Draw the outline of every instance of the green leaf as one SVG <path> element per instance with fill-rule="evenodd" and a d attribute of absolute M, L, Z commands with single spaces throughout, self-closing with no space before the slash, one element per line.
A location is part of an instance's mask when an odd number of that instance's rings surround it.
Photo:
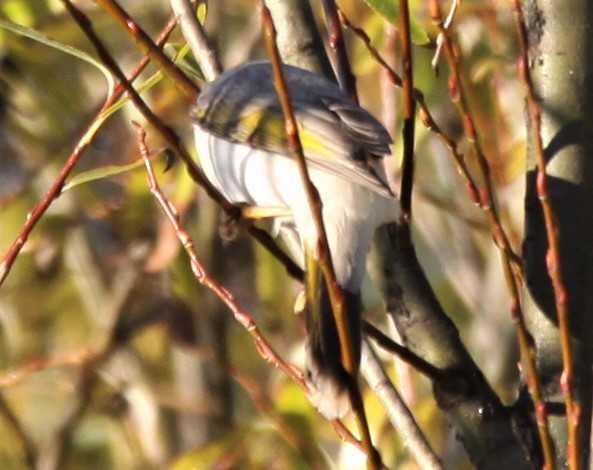
<path fill-rule="evenodd" d="M 162 72 L 158 71 L 149 77 L 140 85 L 136 87 L 136 91 L 140 94 L 150 89 L 162 80 L 163 76 Z M 103 111 L 100 117 L 101 121 L 106 119 L 120 109 L 131 100 L 128 95 L 124 94 L 120 99 L 109 108 Z M 190 49 L 189 45 L 186 44 L 178 50 L 168 45 L 165 46 L 165 51 L 171 49 L 173 53 L 169 54 L 174 62 L 178 65 L 183 62 Z M 182 65 L 181 68 L 187 71 Z M 195 70 L 191 72 L 195 74 Z"/>
<path fill-rule="evenodd" d="M 109 165 L 93 169 L 77 174 L 66 183 L 62 189 L 62 193 L 67 191 L 79 185 L 93 181 L 120 174 L 133 170 L 144 165 L 144 159 L 139 159 L 131 163 L 123 165 Z"/>
<path fill-rule="evenodd" d="M 113 78 L 111 74 L 107 68 L 88 54 L 71 46 L 58 42 L 31 28 L 23 26 L 17 24 L 0 18 L 0 27 L 10 31 L 14 33 L 28 38 L 65 53 L 69 54 L 92 65 L 102 72 L 107 81 L 109 94 L 111 94 L 115 86 Z"/>
<path fill-rule="evenodd" d="M 399 17 L 399 0 L 364 0 L 372 9 L 388 21 L 397 26 Z M 410 17 L 410 24 L 411 38 L 413 43 L 419 45 L 427 44 L 430 40 L 428 35 L 422 25 Z"/>

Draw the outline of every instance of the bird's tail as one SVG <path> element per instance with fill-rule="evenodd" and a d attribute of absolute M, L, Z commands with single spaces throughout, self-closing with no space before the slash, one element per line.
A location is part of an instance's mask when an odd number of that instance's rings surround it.
<path fill-rule="evenodd" d="M 311 400 L 319 411 L 328 419 L 338 419 L 344 417 L 351 408 L 349 387 L 353 380 L 346 370 L 342 362 L 342 353 L 338 330 L 331 304 L 327 285 L 317 261 L 308 253 L 306 257 L 306 281 L 305 285 L 307 298 L 306 317 L 307 340 L 306 345 L 306 368 L 308 376 L 314 388 L 311 394 Z M 349 340 L 353 351 L 355 364 L 357 369 L 360 360 L 361 342 L 361 311 L 362 307 L 360 293 L 352 293 L 344 290 L 344 313 L 350 336 Z"/>

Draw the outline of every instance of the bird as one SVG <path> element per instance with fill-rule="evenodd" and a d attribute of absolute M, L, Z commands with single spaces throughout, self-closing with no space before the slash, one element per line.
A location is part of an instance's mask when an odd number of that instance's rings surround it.
<path fill-rule="evenodd" d="M 285 131 L 284 117 L 274 82 L 273 70 L 269 61 L 250 62 L 225 72 L 204 87 L 190 113 L 198 158 L 205 175 L 227 200 L 235 204 L 259 208 L 274 216 L 274 234 L 282 238 L 297 263 L 305 269 L 306 316 L 305 371 L 311 385 L 310 400 L 327 419 L 343 418 L 351 408 L 348 373 L 343 363 L 338 332 L 326 284 L 316 267 L 319 256 L 319 237 L 302 179 Z M 366 269 L 366 261 L 375 231 L 379 226 L 397 220 L 400 214 L 399 202 L 388 183 L 383 166 L 383 157 L 390 154 L 391 137 L 382 124 L 365 109 L 351 100 L 337 84 L 321 75 L 283 63 L 283 69 L 310 179 L 318 193 L 328 246 L 337 282 L 344 292 L 344 310 L 356 363 L 356 372 L 359 366 L 361 350 L 361 289 Z"/>

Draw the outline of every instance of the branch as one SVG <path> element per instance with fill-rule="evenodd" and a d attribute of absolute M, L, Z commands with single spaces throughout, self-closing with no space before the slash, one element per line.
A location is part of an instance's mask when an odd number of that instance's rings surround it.
<path fill-rule="evenodd" d="M 24 460 L 29 468 L 34 468 L 37 460 L 37 451 L 34 442 L 26 431 L 22 424 L 12 410 L 2 394 L 0 392 L 0 415 L 5 423 L 8 425 L 16 436 L 17 440 L 21 446 L 24 454 Z"/>
<path fill-rule="evenodd" d="M 527 32 L 520 4 L 517 0 L 512 0 L 521 53 L 518 65 L 519 75 L 525 91 L 528 111 L 531 125 L 531 133 L 535 148 L 535 153 L 537 160 L 537 193 L 543 210 L 548 244 L 548 250 L 546 264 L 553 288 L 561 342 L 562 361 L 564 367 L 561 379 L 561 388 L 565 396 L 568 430 L 567 455 L 569 469 L 579 469 L 580 449 L 579 433 L 582 420 L 580 419 L 581 405 L 574 395 L 575 370 L 573 357 L 572 342 L 569 325 L 569 316 L 566 290 L 563 278 L 559 242 L 559 228 L 548 192 L 548 178 L 546 170 L 546 158 L 542 141 L 540 108 L 535 93 L 528 63 L 528 41 Z M 555 455 L 548 455 L 546 461 L 552 461 Z M 553 448 L 545 447 L 545 451 L 552 452 Z M 537 411 L 545 413 L 545 409 L 536 408 Z M 538 421 L 543 420 L 538 415 Z"/>
<path fill-rule="evenodd" d="M 322 4 L 328 32 L 329 34 L 329 45 L 335 66 L 338 83 L 340 87 L 347 93 L 353 102 L 358 103 L 358 96 L 355 77 L 352 72 L 339 18 L 339 11 L 337 6 L 335 0 L 322 0 Z"/>
<path fill-rule="evenodd" d="M 144 54 L 147 55 L 164 74 L 172 79 L 177 87 L 192 101 L 196 99 L 198 92 L 196 85 L 164 54 L 160 47 L 155 44 L 150 37 L 129 15 L 118 3 L 113 0 L 95 0 L 115 21 L 121 28 L 129 34 Z"/>
<path fill-rule="evenodd" d="M 537 369 L 535 357 L 535 345 L 526 325 L 519 293 L 519 286 L 523 278 L 522 272 L 517 271 L 518 266 L 513 266 L 514 254 L 495 207 L 489 166 L 481 145 L 480 138 L 477 133 L 475 123 L 468 104 L 463 83 L 458 64 L 459 60 L 454 51 L 454 45 L 449 36 L 449 31 L 445 29 L 439 2 L 435 0 L 431 0 L 429 7 L 432 18 L 442 35 L 443 50 L 450 70 L 449 86 L 452 101 L 456 104 L 462 119 L 464 131 L 474 151 L 482 181 L 482 186 L 479 192 L 480 207 L 484 210 L 491 227 L 494 240 L 500 251 L 505 275 L 511 300 L 510 310 L 512 318 L 516 325 L 521 355 L 525 363 L 526 372 L 528 377 L 528 387 L 534 403 L 540 436 L 546 464 L 549 468 L 553 468 L 553 444 L 550 433 L 541 384 Z"/>
<path fill-rule="evenodd" d="M 335 82 L 335 75 L 324 48 L 324 44 L 316 24 L 312 9 L 309 1 L 299 0 L 265 0 L 264 2 L 270 13 L 277 30 L 277 42 L 283 62 L 304 69 L 317 73 Z"/>
<path fill-rule="evenodd" d="M 361 373 L 386 409 L 390 422 L 401 438 L 404 445 L 416 462 L 419 468 L 435 470 L 442 469 L 442 464 L 426 439 L 422 431 L 418 426 L 413 416 L 384 371 L 379 360 L 367 341 L 363 341 L 362 348 Z"/>
<path fill-rule="evenodd" d="M 83 154 L 91 143 L 92 139 L 101 127 L 97 123 L 102 121 L 103 114 L 121 98 L 126 89 L 123 82 L 119 82 L 112 94 L 105 101 L 101 109 L 76 145 L 74 150 L 60 171 L 58 176 L 40 202 L 31 209 L 27 215 L 25 223 L 0 263 L 0 287 L 3 284 L 21 250 L 27 241 L 30 234 L 54 200 L 58 198 L 66 180 Z M 140 74 L 149 62 L 149 57 L 143 57 L 139 62 L 126 81 L 131 84 Z M 175 21 L 170 21 L 160 34 L 156 42 L 161 47 L 165 43 L 175 26 Z"/>
<path fill-rule="evenodd" d="M 399 30 L 399 36 L 402 49 L 403 81 L 403 106 L 404 110 L 402 136 L 403 142 L 402 175 L 400 194 L 400 201 L 402 209 L 402 215 L 403 219 L 409 222 L 412 214 L 412 194 L 414 179 L 414 148 L 415 126 L 415 114 L 416 108 L 414 99 L 413 74 L 413 65 L 411 47 L 409 12 L 408 0 L 400 0 L 400 6 L 399 17 L 400 21 Z"/>
<path fill-rule="evenodd" d="M 511 417 L 460 340 L 458 331 L 439 303 L 418 260 L 407 231 L 394 235 L 398 228 L 394 223 L 378 228 L 375 240 L 377 250 L 375 267 L 380 273 L 372 273 L 386 303 L 386 308 L 400 334 L 404 337 L 409 350 L 429 365 L 427 374 L 433 384 L 435 398 L 439 406 L 446 414 L 468 453 L 471 460 L 475 463 L 488 461 L 490 468 L 502 468 L 512 464 L 514 468 L 528 468 L 528 460 L 514 436 Z M 484 419 L 483 410 L 488 410 L 488 419 Z"/>
<path fill-rule="evenodd" d="M 398 357 L 402 361 L 406 363 L 431 380 L 435 381 L 444 379 L 446 375 L 442 370 L 434 366 L 418 355 L 413 352 L 409 349 L 397 343 L 371 324 L 366 321 L 363 325 L 363 331 L 382 348 Z"/>
<path fill-rule="evenodd" d="M 176 19 L 182 30 L 183 35 L 186 41 L 190 46 L 192 52 L 199 65 L 202 72 L 207 81 L 212 81 L 222 72 L 222 68 L 214 51 L 209 45 L 204 31 L 195 14 L 188 0 L 170 0 L 170 4 Z"/>
<path fill-rule="evenodd" d="M 341 288 L 337 282 L 321 211 L 321 202 L 316 189 L 310 179 L 292 106 L 290 95 L 286 83 L 279 53 L 275 39 L 276 32 L 270 12 L 262 1 L 261 5 L 263 26 L 266 36 L 266 44 L 271 61 L 275 85 L 281 105 L 284 116 L 287 139 L 298 167 L 301 179 L 307 197 L 307 201 L 312 212 L 316 230 L 318 235 L 317 260 L 322 271 L 326 282 L 338 332 L 343 364 L 351 379 L 351 385 L 349 389 L 355 417 L 367 456 L 367 464 L 369 468 L 381 468 L 381 459 L 379 454 L 372 443 L 361 394 L 356 381 L 358 366 L 350 339 L 349 325 L 345 318 L 344 295 Z"/>
<path fill-rule="evenodd" d="M 243 326 L 252 337 L 258 352 L 262 358 L 281 370 L 299 385 L 304 391 L 308 392 L 307 384 L 301 372 L 294 366 L 284 361 L 281 357 L 260 333 L 259 328 L 253 318 L 239 307 L 231 293 L 212 278 L 199 261 L 192 238 L 181 224 L 177 211 L 171 202 L 166 199 L 160 188 L 149 158 L 150 153 L 145 142 L 145 130 L 136 124 L 140 149 L 147 173 L 149 187 L 151 192 L 159 204 L 175 231 L 176 236 L 189 257 L 190 266 L 196 280 L 209 289 L 228 307 L 236 321 Z M 356 439 L 338 419 L 331 423 L 343 439 L 365 452 L 366 448 Z"/>

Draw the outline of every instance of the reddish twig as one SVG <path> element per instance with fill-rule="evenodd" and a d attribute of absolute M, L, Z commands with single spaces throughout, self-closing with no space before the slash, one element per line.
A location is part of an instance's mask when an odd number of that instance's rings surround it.
<path fill-rule="evenodd" d="M 495 243 L 502 252 L 503 257 L 511 264 L 517 257 L 512 248 L 501 222 L 496 208 L 493 201 L 494 197 L 488 162 L 482 148 L 481 140 L 477 133 L 476 125 L 468 105 L 458 65 L 459 59 L 456 55 L 453 43 L 444 27 L 440 7 L 438 1 L 431 0 L 430 5 L 431 16 L 433 21 L 442 33 L 445 56 L 450 69 L 449 88 L 451 99 L 456 105 L 461 115 L 464 132 L 475 154 L 481 179 L 481 186 L 475 195 L 480 207 L 485 213 L 488 220 L 492 227 L 492 232 Z"/>
<path fill-rule="evenodd" d="M 156 179 L 149 156 L 149 151 L 145 142 L 145 132 L 140 126 L 136 124 L 138 135 L 140 150 L 145 163 L 150 190 L 162 209 L 174 229 L 178 239 L 188 255 L 191 269 L 197 281 L 209 289 L 228 307 L 236 321 L 243 326 L 252 337 L 258 352 L 262 358 L 281 370 L 299 385 L 308 394 L 308 386 L 301 372 L 293 365 L 284 361 L 262 335 L 256 323 L 251 316 L 239 307 L 231 293 L 212 278 L 204 268 L 198 259 L 193 241 L 188 233 L 181 224 L 177 211 L 173 205 L 163 194 Z M 344 439 L 361 450 L 365 451 L 364 445 L 351 434 L 340 421 L 331 422 Z"/>
<path fill-rule="evenodd" d="M 403 143 L 402 176 L 400 194 L 400 201 L 403 218 L 409 220 L 412 212 L 412 197 L 414 173 L 414 148 L 415 126 L 416 103 L 414 99 L 413 74 L 413 67 L 411 47 L 409 12 L 408 0 L 400 0 L 399 24 L 399 36 L 402 49 L 403 80 L 402 84 L 403 94 L 403 109 L 404 113 L 402 135 Z"/>
<path fill-rule="evenodd" d="M 471 145 L 477 160 L 477 166 L 482 180 L 479 195 L 480 206 L 484 211 L 492 229 L 493 238 L 501 253 L 503 268 L 511 300 L 511 316 L 516 324 L 520 351 L 526 365 L 527 383 L 536 411 L 538 430 L 544 453 L 544 458 L 549 469 L 554 468 L 554 454 L 553 447 L 541 384 L 538 374 L 535 357 L 534 342 L 526 326 L 519 295 L 519 285 L 522 281 L 522 275 L 513 271 L 512 248 L 502 225 L 496 208 L 493 202 L 493 192 L 489 166 L 468 104 L 458 65 L 459 59 L 455 52 L 455 48 L 448 32 L 444 27 L 440 6 L 438 0 L 431 0 L 429 6 L 432 19 L 442 35 L 443 50 L 450 71 L 449 88 L 452 100 L 456 105 L 461 115 L 465 134 Z"/>
<path fill-rule="evenodd" d="M 464 157 L 459 151 L 456 142 L 443 132 L 436 122 L 425 102 L 424 94 L 418 88 L 413 88 L 413 97 L 417 104 L 419 109 L 418 115 L 424 126 L 435 134 L 441 141 L 453 158 L 458 172 L 463 179 L 470 198 L 474 203 L 479 204 L 479 192 L 477 186 L 472 177 L 466 163 Z M 372 44 L 370 38 L 366 32 L 362 29 L 353 25 L 343 12 L 339 11 L 340 18 L 343 24 L 354 32 L 356 36 L 363 41 L 372 57 L 379 63 L 386 73 L 388 78 L 396 87 L 403 87 L 403 80 L 385 60 Z M 519 262 L 519 257 L 513 254 L 512 257 L 515 267 L 519 271 L 522 269 Z"/>
<path fill-rule="evenodd" d="M 438 36 L 436 42 L 437 46 L 431 63 L 434 74 L 438 76 L 439 72 L 439 68 L 438 66 L 442 50 L 443 41 L 444 37 L 444 33 L 442 31 Z M 458 9 L 460 5 L 460 0 L 454 0 L 451 4 L 449 12 L 443 24 L 443 29 L 447 30 L 451 25 Z"/>
<path fill-rule="evenodd" d="M 30 360 L 23 365 L 0 373 L 0 388 L 4 388 L 16 385 L 26 379 L 30 374 L 47 368 L 68 366 L 78 366 L 90 360 L 95 357 L 95 353 L 86 346 L 77 350 L 64 353 L 54 357 L 40 357 Z"/>
<path fill-rule="evenodd" d="M 580 411 L 581 407 L 574 394 L 573 381 L 574 361 L 570 331 L 566 289 L 564 284 L 560 256 L 558 226 L 547 188 L 546 158 L 543 145 L 541 131 L 541 112 L 535 92 L 528 64 L 528 36 L 521 7 L 517 0 L 512 0 L 512 4 L 519 38 L 520 52 L 518 66 L 519 76 L 525 89 L 527 108 L 529 115 L 535 152 L 537 159 L 537 192 L 543 211 L 548 242 L 547 263 L 548 274 L 552 282 L 560 335 L 563 366 L 561 381 L 561 388 L 565 398 L 568 432 L 567 452 L 568 458 L 568 468 L 575 469 L 579 468 L 580 451 L 579 446 Z"/>
<path fill-rule="evenodd" d="M 191 177 L 206 190 L 209 196 L 218 202 L 225 211 L 232 213 L 236 210 L 208 180 L 203 173 L 180 143 L 180 139 L 171 128 L 164 124 L 160 118 L 154 114 L 124 75 L 114 59 L 96 33 L 88 17 L 68 0 L 62 0 L 68 11 L 95 48 L 103 63 L 124 86 L 129 98 L 144 117 L 159 133 L 179 158 L 184 162 Z"/>
<path fill-rule="evenodd" d="M 182 91 L 192 103 L 196 100 L 199 90 L 195 84 L 165 55 L 160 47 L 152 41 L 150 37 L 129 15 L 118 3 L 113 0 L 95 0 L 115 21 L 118 25 L 128 33 L 143 53 L 149 57 L 153 62 L 164 74 L 172 79 L 177 87 Z"/>
<path fill-rule="evenodd" d="M 8 275 L 17 257 L 32 231 L 53 201 L 60 196 L 63 185 L 77 163 L 92 141 L 87 137 L 98 130 L 94 125 L 101 117 L 102 113 L 108 109 L 123 95 L 125 88 L 121 81 L 113 91 L 112 95 L 107 98 L 100 111 L 95 117 L 87 130 L 79 141 L 55 180 L 40 202 L 35 205 L 28 213 L 24 224 L 14 241 L 4 256 L 0 265 L 0 287 Z M 156 43 L 160 46 L 164 44 L 175 27 L 175 22 L 170 20 L 157 39 Z M 149 61 L 148 57 L 142 57 L 127 82 L 133 82 L 145 68 Z"/>
<path fill-rule="evenodd" d="M 327 285 L 331 304 L 338 332 L 343 364 L 350 377 L 350 384 L 349 388 L 353 411 L 367 456 L 367 465 L 371 468 L 378 468 L 382 465 L 380 455 L 373 445 L 362 398 L 356 379 L 358 366 L 350 339 L 349 325 L 345 318 L 344 303 L 344 295 L 337 281 L 331 258 L 327 237 L 322 217 L 321 204 L 317 191 L 310 179 L 287 86 L 282 68 L 280 55 L 276 43 L 276 30 L 270 13 L 262 0 L 262 21 L 265 33 L 267 47 L 273 69 L 275 85 L 284 115 L 286 133 L 288 142 L 297 163 L 302 183 L 305 189 L 308 204 L 312 211 L 315 225 L 318 236 L 317 251 L 317 259 Z"/>
<path fill-rule="evenodd" d="M 268 391 L 263 388 L 260 380 L 232 369 L 231 374 L 232 376 L 246 392 L 250 398 L 251 402 L 261 415 L 269 419 L 274 427 L 282 438 L 295 450 L 302 455 L 306 454 L 305 447 L 306 443 L 303 439 L 303 436 L 296 432 L 295 430 L 285 418 L 274 410 L 270 401 Z"/>
<path fill-rule="evenodd" d="M 177 212 L 172 204 L 164 197 L 156 180 L 145 142 L 145 132 L 138 124 L 134 123 L 137 129 L 141 153 L 144 160 L 151 192 L 163 210 L 172 225 L 179 240 L 188 254 L 192 271 L 198 281 L 213 291 L 229 308 L 235 318 L 253 337 L 259 352 L 265 360 L 274 364 L 296 381 L 305 386 L 302 375 L 296 372 L 295 368 L 283 361 L 280 357 L 264 339 L 261 335 L 257 326 L 251 317 L 239 308 L 230 292 L 218 284 L 207 273 L 200 262 L 196 254 L 193 242 L 189 234 L 182 228 Z"/>

